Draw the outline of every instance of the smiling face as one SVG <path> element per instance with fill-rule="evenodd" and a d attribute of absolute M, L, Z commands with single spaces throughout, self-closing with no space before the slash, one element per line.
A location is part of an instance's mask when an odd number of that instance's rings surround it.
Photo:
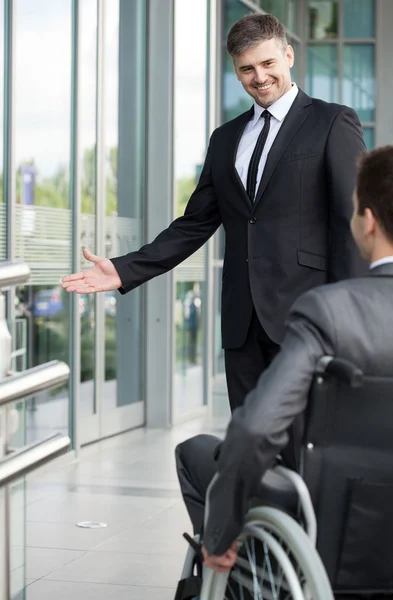
<path fill-rule="evenodd" d="M 261 107 L 266 108 L 271 105 L 288 91 L 291 89 L 291 82 L 290 69 L 294 63 L 294 53 L 292 47 L 288 45 L 284 51 L 277 38 L 272 38 L 261 42 L 233 58 L 235 71 L 238 79 L 242 84 L 245 90 Z"/>

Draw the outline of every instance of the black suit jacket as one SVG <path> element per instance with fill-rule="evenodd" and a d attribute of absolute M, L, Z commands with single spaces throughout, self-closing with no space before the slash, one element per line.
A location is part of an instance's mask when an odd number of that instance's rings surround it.
<path fill-rule="evenodd" d="M 248 394 L 244 406 L 236 410 L 229 425 L 226 437 L 221 447 L 217 465 L 219 476 L 211 490 L 209 519 L 204 534 L 204 542 L 209 553 L 219 555 L 223 554 L 240 532 L 250 498 L 257 495 L 262 475 L 272 464 L 276 456 L 293 441 L 288 434 L 294 421 L 303 414 L 307 404 L 308 394 L 318 360 L 324 355 L 338 356 L 352 362 L 361 369 L 366 376 L 383 377 L 392 376 L 393 337 L 393 262 L 373 269 L 367 277 L 344 281 L 320 287 L 307 292 L 296 301 L 289 314 L 285 337 L 279 353 L 269 367 L 261 376 L 255 389 Z"/>
<path fill-rule="evenodd" d="M 189 201 L 184 215 L 175 221 L 150 244 L 125 256 L 112 259 L 122 282 L 121 292 L 125 293 L 148 280 L 173 268 L 193 253 L 223 224 L 226 236 L 222 294 L 222 339 L 224 348 L 238 348 L 244 343 L 254 305 L 262 325 L 272 340 L 280 344 L 284 331 L 284 321 L 290 307 L 297 297 L 305 291 L 324 283 L 359 275 L 364 268 L 350 234 L 349 223 L 352 210 L 351 198 L 355 179 L 356 157 L 365 149 L 361 127 L 356 114 L 352 109 L 310 98 L 300 90 L 271 148 L 254 204 L 249 199 L 235 168 L 237 147 L 247 122 L 253 114 L 253 109 L 213 131 L 199 182 Z"/>

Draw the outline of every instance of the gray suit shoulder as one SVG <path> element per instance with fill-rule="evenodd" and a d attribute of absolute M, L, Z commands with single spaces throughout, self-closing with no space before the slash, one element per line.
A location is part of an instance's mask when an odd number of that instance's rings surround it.
<path fill-rule="evenodd" d="M 298 303 L 318 302 L 327 303 L 335 302 L 337 298 L 344 294 L 361 291 L 363 292 L 374 283 L 373 278 L 369 276 L 365 276 L 338 281 L 339 282 L 325 284 L 309 290 L 300 296 L 293 306 L 295 309 Z"/>
<path fill-rule="evenodd" d="M 353 304 L 354 296 L 359 300 L 359 296 L 366 295 L 370 292 L 375 289 L 375 279 L 369 276 L 344 280 L 334 283 L 322 285 L 312 289 L 301 295 L 293 305 L 290 311 L 288 320 L 301 316 L 326 323 L 337 318 L 338 313 L 343 306 L 348 303 Z"/>

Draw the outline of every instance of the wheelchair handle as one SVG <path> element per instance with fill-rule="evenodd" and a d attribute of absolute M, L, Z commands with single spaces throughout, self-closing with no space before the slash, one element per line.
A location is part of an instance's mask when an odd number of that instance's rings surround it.
<path fill-rule="evenodd" d="M 363 371 L 346 359 L 337 358 L 329 356 L 323 356 L 317 364 L 317 368 L 316 370 L 317 374 L 329 374 L 351 387 L 360 387 L 363 383 Z"/>

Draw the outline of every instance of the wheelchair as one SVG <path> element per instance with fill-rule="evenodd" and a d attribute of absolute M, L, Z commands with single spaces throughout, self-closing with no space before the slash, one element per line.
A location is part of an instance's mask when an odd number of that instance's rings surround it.
<path fill-rule="evenodd" d="M 309 401 L 302 425 L 299 473 L 278 464 L 265 474 L 261 482 L 260 505 L 251 507 L 246 515 L 243 530 L 238 539 L 238 559 L 230 573 L 217 573 L 203 566 L 201 590 L 195 595 L 202 600 L 334 600 L 333 594 L 393 594 L 393 419 L 388 418 L 393 410 L 393 377 L 364 377 L 361 370 L 346 360 L 325 356 L 318 363 L 309 394 Z M 187 551 L 180 582 L 193 582 L 197 551 L 190 546 Z M 179 589 L 175 600 L 192 598 L 183 585 L 183 593 Z M 207 491 L 205 521 L 209 513 L 209 491 L 214 478 Z M 199 535 L 193 540 L 199 544 Z"/>

